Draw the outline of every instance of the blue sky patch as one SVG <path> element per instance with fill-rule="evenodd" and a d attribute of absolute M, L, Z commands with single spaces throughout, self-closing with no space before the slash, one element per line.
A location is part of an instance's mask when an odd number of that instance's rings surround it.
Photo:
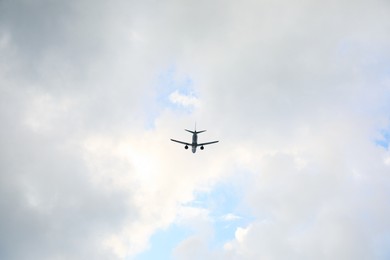
<path fill-rule="evenodd" d="M 227 242 L 235 238 L 235 232 L 238 227 L 244 227 L 254 220 L 250 213 L 249 209 L 244 205 L 242 205 L 243 197 L 242 199 L 243 194 L 239 190 L 236 184 L 225 182 L 217 185 L 209 192 L 204 192 L 196 194 L 196 199 L 187 205 L 189 206 L 203 208 L 209 210 L 210 218 L 213 220 L 214 234 L 210 247 L 212 248 L 221 247 Z"/>
<path fill-rule="evenodd" d="M 194 87 L 193 79 L 188 75 L 178 75 L 176 67 L 172 65 L 160 74 L 157 78 L 156 87 L 155 85 L 154 103 L 153 105 L 147 104 L 147 110 L 148 110 L 146 126 L 148 128 L 153 128 L 155 119 L 159 116 L 160 112 L 166 108 L 176 111 L 188 114 L 192 113 L 194 108 L 193 106 L 184 106 L 178 102 L 172 102 L 172 94 L 180 95 L 180 96 L 198 99 L 198 95 Z"/>
<path fill-rule="evenodd" d="M 209 210 L 209 216 L 212 222 L 213 232 L 214 236 L 209 239 L 209 249 L 221 249 L 225 243 L 234 239 L 237 227 L 245 227 L 254 220 L 249 211 L 246 207 L 242 205 L 242 195 L 236 184 L 224 182 L 217 185 L 209 192 L 200 192 L 196 194 L 195 200 L 182 206 L 185 206 Z M 135 258 L 141 260 L 152 259 L 172 259 L 172 252 L 180 243 L 191 236 L 196 235 L 197 230 L 185 225 L 173 224 L 167 229 L 156 232 L 151 239 L 150 245 L 150 249 Z"/>
<path fill-rule="evenodd" d="M 205 200 L 209 203 L 209 207 L 211 216 L 214 220 L 215 237 L 213 242 L 212 247 L 222 247 L 227 242 L 235 238 L 235 232 L 238 227 L 245 227 L 254 219 L 251 215 L 248 208 L 242 205 L 243 197 L 242 199 L 243 194 L 235 187 L 233 183 L 224 183 L 217 185 Z"/>
<path fill-rule="evenodd" d="M 177 245 L 192 234 L 192 231 L 188 228 L 174 224 L 167 229 L 158 231 L 152 236 L 150 243 L 150 248 L 141 254 L 136 257 L 137 260 L 147 260 L 154 259 L 165 260 L 172 259 L 172 252 Z"/>
<path fill-rule="evenodd" d="M 389 149 L 390 139 L 390 130 L 381 130 L 381 138 L 376 140 L 375 141 L 376 144 L 386 149 Z"/>
<path fill-rule="evenodd" d="M 187 75 L 183 76 L 178 76 L 175 66 L 172 66 L 169 68 L 159 76 L 157 85 L 156 90 L 156 99 L 158 104 L 162 107 L 169 107 L 173 109 L 181 109 L 177 105 L 173 104 L 169 98 L 172 93 L 177 92 L 181 94 L 181 95 L 197 97 L 196 93 L 193 87 L 193 81 L 191 77 Z"/>

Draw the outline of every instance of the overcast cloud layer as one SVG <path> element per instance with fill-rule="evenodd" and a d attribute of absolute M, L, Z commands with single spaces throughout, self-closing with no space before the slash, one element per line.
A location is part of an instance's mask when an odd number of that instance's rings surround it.
<path fill-rule="evenodd" d="M 0 0 L 0 259 L 136 259 L 148 252 L 170 259 L 390 259 L 390 15 L 390 2 L 383 0 L 265 1 L 100 1 Z M 196 121 L 199 128 L 208 129 L 199 140 L 221 140 L 194 155 L 168 139 L 191 140 L 183 128 L 191 129 Z M 160 232 L 168 238 L 172 226 L 191 231 L 174 243 L 167 256 L 158 251 L 160 240 L 151 241 Z M 223 209 L 218 207 L 215 195 L 227 204 Z M 225 235 L 227 227 L 233 227 L 232 236 Z"/>

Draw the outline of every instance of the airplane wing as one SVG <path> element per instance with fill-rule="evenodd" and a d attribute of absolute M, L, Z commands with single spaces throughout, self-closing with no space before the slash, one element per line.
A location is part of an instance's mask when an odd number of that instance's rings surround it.
<path fill-rule="evenodd" d="M 172 141 L 186 145 L 191 146 L 191 144 L 184 142 L 172 139 L 170 140 Z"/>
<path fill-rule="evenodd" d="M 220 141 L 214 141 L 210 142 L 202 143 L 197 144 L 197 146 L 202 146 L 210 144 L 218 143 Z"/>

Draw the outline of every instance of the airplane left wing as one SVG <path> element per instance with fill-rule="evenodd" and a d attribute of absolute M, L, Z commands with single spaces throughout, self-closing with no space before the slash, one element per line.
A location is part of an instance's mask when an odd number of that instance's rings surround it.
<path fill-rule="evenodd" d="M 197 146 L 202 146 L 210 144 L 218 143 L 220 141 L 214 141 L 210 142 L 202 143 L 197 144 Z"/>
<path fill-rule="evenodd" d="M 170 140 L 172 141 L 186 145 L 191 146 L 191 144 L 184 142 L 172 139 Z"/>

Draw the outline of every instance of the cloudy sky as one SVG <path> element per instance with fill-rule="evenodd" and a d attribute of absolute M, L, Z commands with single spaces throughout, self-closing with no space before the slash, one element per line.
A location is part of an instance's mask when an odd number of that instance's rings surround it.
<path fill-rule="evenodd" d="M 386 0 L 332 0 L 328 1 L 288 0 L 223 0 L 111 1 L 0 0 L 0 258 L 13 260 L 36 259 L 296 259 L 390 259 L 390 3 Z M 191 136 L 182 129 L 193 129 L 196 121 L 198 130 L 207 129 L 200 137 L 200 141 L 221 140 L 194 154 L 168 139 L 190 140 Z"/>

